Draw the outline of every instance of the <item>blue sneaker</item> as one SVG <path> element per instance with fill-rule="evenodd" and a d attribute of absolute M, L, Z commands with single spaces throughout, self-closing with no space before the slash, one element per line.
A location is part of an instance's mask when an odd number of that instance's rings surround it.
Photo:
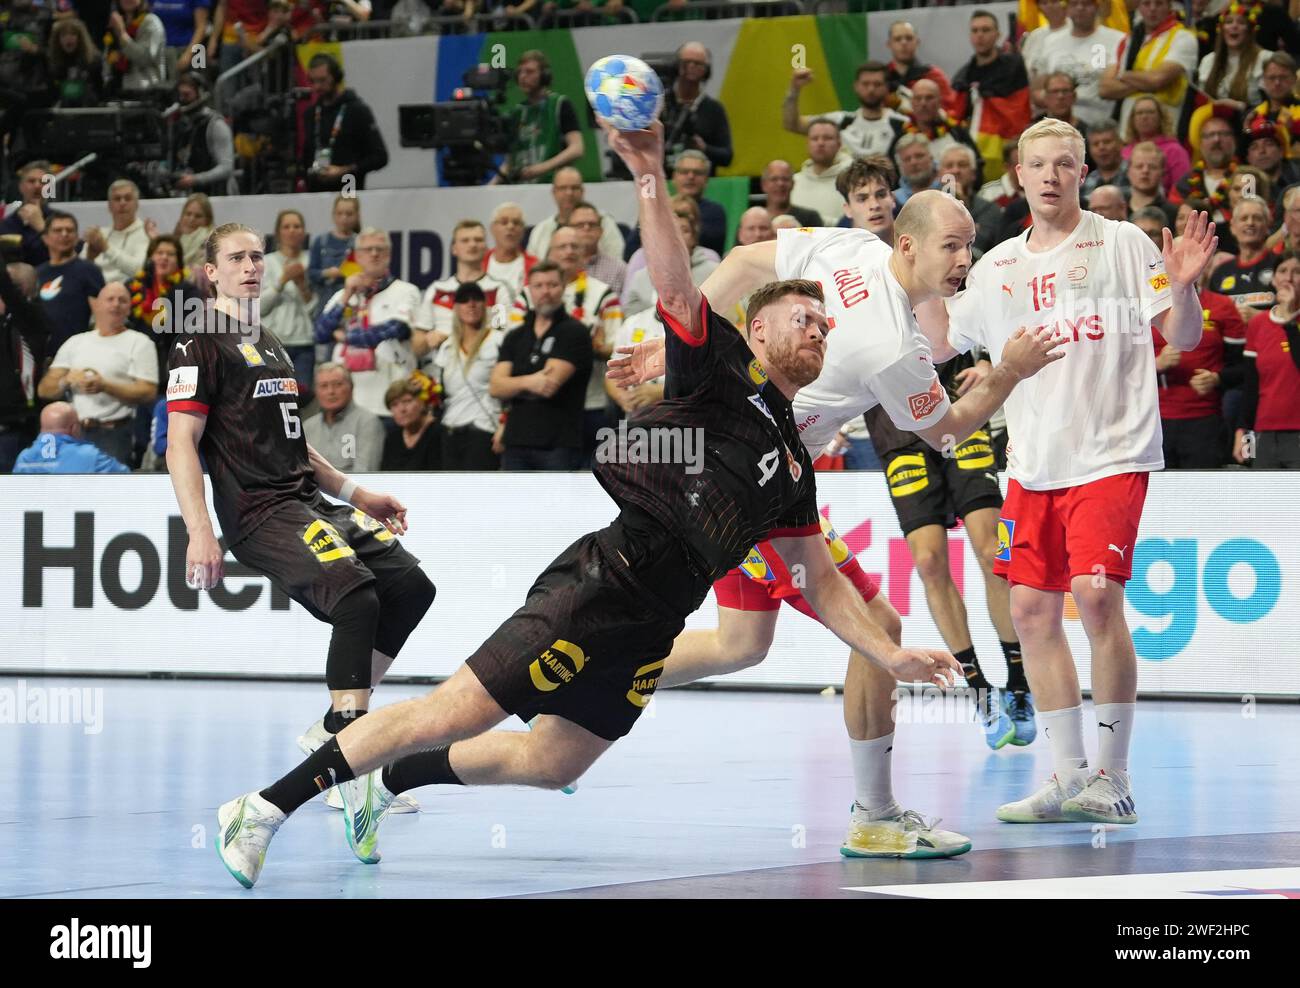
<path fill-rule="evenodd" d="M 1014 725 L 1015 734 L 1010 743 L 1017 746 L 1026 746 L 1036 738 L 1036 730 L 1035 711 L 1032 693 L 1023 691 L 1003 692 L 1003 711 L 1008 715 Z"/>
<path fill-rule="evenodd" d="M 999 691 L 995 689 L 979 690 L 977 701 L 977 715 L 983 729 L 986 742 L 991 750 L 998 750 L 1012 741 L 1016 733 L 1016 729 L 1011 719 L 1005 711 L 999 697 Z"/>

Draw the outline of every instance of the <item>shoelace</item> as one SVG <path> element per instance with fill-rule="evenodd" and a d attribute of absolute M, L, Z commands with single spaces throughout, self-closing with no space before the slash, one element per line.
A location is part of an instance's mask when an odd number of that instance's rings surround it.
<path fill-rule="evenodd" d="M 897 820 L 903 825 L 904 829 L 929 830 L 933 831 L 941 821 L 942 818 L 934 818 L 928 819 L 915 810 L 905 810 Z"/>
<path fill-rule="evenodd" d="M 1028 717 L 1028 698 L 1027 694 L 1019 693 L 1012 693 L 1011 708 L 1010 712 L 1013 719 Z"/>

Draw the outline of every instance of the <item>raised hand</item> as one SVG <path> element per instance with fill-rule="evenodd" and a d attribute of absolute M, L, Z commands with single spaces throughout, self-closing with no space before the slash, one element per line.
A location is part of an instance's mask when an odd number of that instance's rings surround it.
<path fill-rule="evenodd" d="M 1163 255 L 1168 276 L 1173 284 L 1180 287 L 1194 286 L 1214 255 L 1219 239 L 1214 235 L 1215 224 L 1209 220 L 1208 212 L 1198 211 L 1189 218 L 1183 235 L 1175 239 L 1167 227 L 1162 231 L 1163 241 Z"/>
<path fill-rule="evenodd" d="M 619 131 L 604 120 L 599 120 L 600 124 L 605 131 L 610 149 L 616 152 L 635 177 L 654 173 L 663 167 L 664 154 L 663 125 L 659 120 L 653 121 L 646 131 Z"/>

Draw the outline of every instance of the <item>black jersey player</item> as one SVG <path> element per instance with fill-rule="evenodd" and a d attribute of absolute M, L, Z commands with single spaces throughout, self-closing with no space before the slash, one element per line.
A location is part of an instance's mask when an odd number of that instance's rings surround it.
<path fill-rule="evenodd" d="M 280 341 L 255 318 L 264 265 L 262 235 L 247 227 L 231 223 L 213 230 L 205 246 L 207 274 L 218 292 L 203 326 L 179 339 L 169 352 L 167 464 L 189 537 L 186 561 L 187 580 L 200 589 L 212 588 L 222 579 L 224 550 L 216 538 L 204 498 L 203 465 L 210 475 L 215 511 L 226 546 L 238 561 L 269 577 L 314 616 L 333 627 L 325 673 L 332 709 L 298 741 L 305 751 L 314 750 L 368 708 L 371 688 L 382 676 L 433 601 L 434 587 L 395 536 L 405 531 L 405 509 L 394 497 L 362 489 L 322 458 L 303 438 L 293 362 Z M 351 504 L 327 502 L 323 493 Z"/>
<path fill-rule="evenodd" d="M 649 132 L 611 135 L 611 144 L 652 194 L 640 198 L 641 228 L 661 317 L 668 328 L 666 399 L 633 417 L 637 435 L 679 440 L 678 450 L 687 448 L 684 432 L 702 438 L 703 461 L 643 463 L 630 444 L 596 468 L 597 479 L 621 508 L 613 525 L 575 541 L 541 574 L 521 607 L 444 683 L 425 697 L 383 708 L 355 722 L 275 784 L 235 798 L 218 809 L 218 853 L 235 879 L 250 888 L 262 869 L 268 842 L 290 813 L 332 782 L 341 784 L 348 842 L 361 861 L 378 861 L 377 826 L 397 793 L 428 784 L 563 786 L 573 780 L 631 728 L 655 691 L 660 669 L 688 615 L 701 604 L 715 578 L 737 564 L 757 541 L 768 537 L 788 564 L 805 567 L 808 599 L 835 634 L 903 679 L 948 684 L 961 669 L 948 652 L 899 648 L 872 619 L 860 595 L 836 569 L 821 532 L 811 459 L 799 439 L 789 401 L 822 370 L 827 324 L 816 282 L 791 281 L 769 284 L 750 300 L 745 337 L 714 313 L 691 280 L 688 257 L 669 208 L 662 166 L 662 127 Z M 538 719 L 531 733 L 490 731 L 511 714 Z"/>

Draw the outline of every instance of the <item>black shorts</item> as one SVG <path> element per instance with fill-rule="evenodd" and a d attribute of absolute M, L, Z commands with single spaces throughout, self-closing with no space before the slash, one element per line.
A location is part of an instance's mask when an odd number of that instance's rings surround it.
<path fill-rule="evenodd" d="M 349 505 L 340 505 L 321 499 L 314 503 L 293 500 L 280 507 L 230 549 L 236 560 L 266 575 L 319 620 L 326 621 L 340 600 L 353 589 L 373 581 L 381 598 L 385 587 L 420 562 L 401 545 L 400 541 L 375 520 Z"/>
<path fill-rule="evenodd" d="M 891 452 L 884 461 L 886 478 L 902 531 L 905 535 L 927 525 L 940 525 L 946 528 L 953 528 L 957 520 L 980 508 L 1000 508 L 1003 500 L 997 477 L 994 451 L 988 433 L 981 429 L 956 448 L 953 456 L 946 456 L 923 442 Z"/>
<path fill-rule="evenodd" d="M 653 695 L 674 640 L 683 629 L 686 615 L 647 588 L 658 585 L 656 574 L 685 568 L 680 550 L 666 546 L 644 566 L 638 565 L 636 577 L 624 558 L 639 564 L 639 546 L 629 550 L 618 521 L 607 529 L 581 537 L 550 564 L 531 588 L 524 603 L 467 661 L 470 668 L 501 708 L 527 721 L 540 713 L 560 716 L 611 742 L 628 733 Z M 684 571 L 678 574 L 678 584 L 692 582 Z"/>

